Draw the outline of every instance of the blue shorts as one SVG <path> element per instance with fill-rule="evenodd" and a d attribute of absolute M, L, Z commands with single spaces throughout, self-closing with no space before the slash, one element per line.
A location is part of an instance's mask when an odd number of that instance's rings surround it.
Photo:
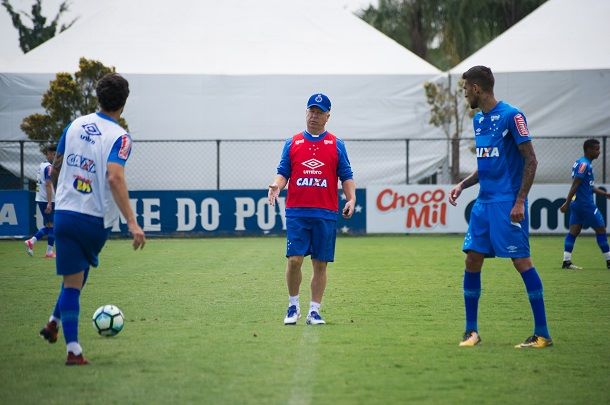
<path fill-rule="evenodd" d="M 56 251 L 56 271 L 58 275 L 65 275 L 74 274 L 86 270 L 91 266 L 98 267 L 98 256 L 106 241 L 109 235 L 111 228 L 104 228 L 103 223 L 103 218 L 67 211 L 60 210 L 55 212 L 55 222 L 54 227 Z"/>
<path fill-rule="evenodd" d="M 37 204 L 42 215 L 43 219 L 43 224 L 46 226 L 47 223 L 53 223 L 54 215 L 55 203 L 52 203 L 52 210 L 50 214 L 45 214 L 45 210 L 47 206 L 47 202 L 43 202 L 37 201 Z"/>
<path fill-rule="evenodd" d="M 603 227 L 605 228 L 605 223 L 602 215 L 598 208 L 594 205 L 580 206 L 574 203 L 570 203 L 570 216 L 569 225 L 577 224 L 581 225 L 585 227 L 590 227 L 594 228 Z"/>
<path fill-rule="evenodd" d="M 525 210 L 525 219 L 519 223 L 513 223 L 510 219 L 510 213 L 514 202 L 481 203 L 476 201 L 472 209 L 468 230 L 466 234 L 462 250 L 466 252 L 473 251 L 483 254 L 487 257 L 494 257 L 521 258 L 530 257 L 529 238 L 529 217 L 526 203 Z"/>
<path fill-rule="evenodd" d="M 334 256 L 336 237 L 336 221 L 317 218 L 300 218 L 286 217 L 287 237 L 287 248 L 286 257 L 295 256 L 304 256 L 311 255 L 312 259 L 327 262 L 334 262 Z"/>

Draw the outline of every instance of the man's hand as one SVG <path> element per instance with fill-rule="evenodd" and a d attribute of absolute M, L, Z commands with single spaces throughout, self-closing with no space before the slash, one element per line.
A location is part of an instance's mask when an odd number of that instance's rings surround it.
<path fill-rule="evenodd" d="M 449 199 L 450 204 L 454 206 L 457 206 L 457 200 L 461 193 L 463 189 L 461 184 L 458 184 L 450 190 L 448 199 Z"/>
<path fill-rule="evenodd" d="M 135 251 L 139 248 L 142 250 L 146 242 L 144 232 L 140 226 L 134 221 L 134 222 L 128 224 L 129 231 L 132 235 L 133 239 L 132 245 Z"/>
<path fill-rule="evenodd" d="M 559 212 L 566 213 L 567 211 L 569 206 L 569 202 L 566 200 L 559 209 L 561 211 Z"/>
<path fill-rule="evenodd" d="M 268 203 L 272 206 L 274 206 L 276 201 L 278 198 L 280 192 L 279 187 L 276 183 L 275 183 L 268 185 Z"/>
<path fill-rule="evenodd" d="M 517 200 L 511 210 L 510 215 L 511 222 L 515 222 L 518 223 L 524 220 L 525 216 L 525 212 L 524 203 L 525 202 Z"/>
<path fill-rule="evenodd" d="M 48 202 L 46 206 L 45 211 L 46 214 L 50 214 L 52 211 L 52 202 Z"/>
<path fill-rule="evenodd" d="M 354 211 L 355 202 L 354 200 L 351 200 L 347 201 L 342 211 L 342 214 L 343 218 L 348 219 L 353 215 Z"/>

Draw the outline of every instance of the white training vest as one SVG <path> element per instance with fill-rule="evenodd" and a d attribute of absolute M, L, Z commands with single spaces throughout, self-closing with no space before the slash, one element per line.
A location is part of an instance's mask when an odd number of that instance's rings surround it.
<path fill-rule="evenodd" d="M 37 180 L 35 200 L 37 202 L 43 202 L 47 203 L 48 202 L 46 186 L 45 181 L 45 170 L 52 164 L 46 161 L 39 165 L 37 173 Z M 53 195 L 50 202 L 54 202 L 55 199 Z"/>
<path fill-rule="evenodd" d="M 119 211 L 113 198 L 107 179 L 107 164 L 109 155 L 115 142 L 128 132 L 115 122 L 93 113 L 76 119 L 70 125 L 65 134 L 63 160 L 59 176 L 56 194 L 56 210 L 66 210 L 103 218 L 105 228 L 112 226 L 119 216 Z"/>

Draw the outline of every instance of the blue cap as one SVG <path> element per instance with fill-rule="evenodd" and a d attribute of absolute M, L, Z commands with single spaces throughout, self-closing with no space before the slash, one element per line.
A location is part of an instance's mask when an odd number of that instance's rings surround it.
<path fill-rule="evenodd" d="M 328 97 L 325 95 L 321 93 L 317 93 L 312 95 L 309 99 L 307 104 L 307 108 L 309 108 L 313 106 L 315 106 L 321 109 L 322 111 L 327 112 L 331 109 L 331 103 Z"/>

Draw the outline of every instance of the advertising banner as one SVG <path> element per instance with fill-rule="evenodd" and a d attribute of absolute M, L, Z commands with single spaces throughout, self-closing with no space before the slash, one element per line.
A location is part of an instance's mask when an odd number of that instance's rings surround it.
<path fill-rule="evenodd" d="M 0 191 L 0 237 L 26 237 L 30 232 L 30 220 L 32 216 L 30 213 L 31 204 L 30 203 L 30 192 L 21 190 L 15 191 Z"/>
<path fill-rule="evenodd" d="M 285 191 L 281 193 L 275 208 L 268 205 L 266 190 L 227 190 L 219 191 L 140 191 L 130 192 L 130 202 L 138 217 L 138 221 L 148 235 L 207 235 L 211 236 L 222 235 L 255 235 L 283 234 L 286 228 L 285 217 Z M 366 206 L 365 190 L 357 190 L 357 203 L 356 211 L 350 220 L 344 220 L 339 214 L 337 225 L 338 232 L 342 234 L 364 234 Z M 113 228 L 113 232 L 127 234 L 125 222 L 122 218 Z M 345 204 L 345 196 L 339 191 L 339 208 Z"/>
<path fill-rule="evenodd" d="M 367 186 L 367 220 L 366 225 L 367 233 L 466 233 L 470 212 L 478 194 L 478 185 L 472 187 L 463 191 L 455 208 L 449 204 L 448 198 L 452 185 L 398 185 L 386 186 Z M 569 213 L 560 213 L 559 208 L 563 203 L 570 187 L 568 184 L 545 184 L 543 185 L 533 185 L 528 196 L 528 202 L 530 226 L 530 233 L 550 233 L 565 234 L 568 229 Z M 603 217 L 607 221 L 607 211 L 608 199 L 595 195 L 595 201 Z M 593 232 L 589 229 L 584 232 Z"/>

